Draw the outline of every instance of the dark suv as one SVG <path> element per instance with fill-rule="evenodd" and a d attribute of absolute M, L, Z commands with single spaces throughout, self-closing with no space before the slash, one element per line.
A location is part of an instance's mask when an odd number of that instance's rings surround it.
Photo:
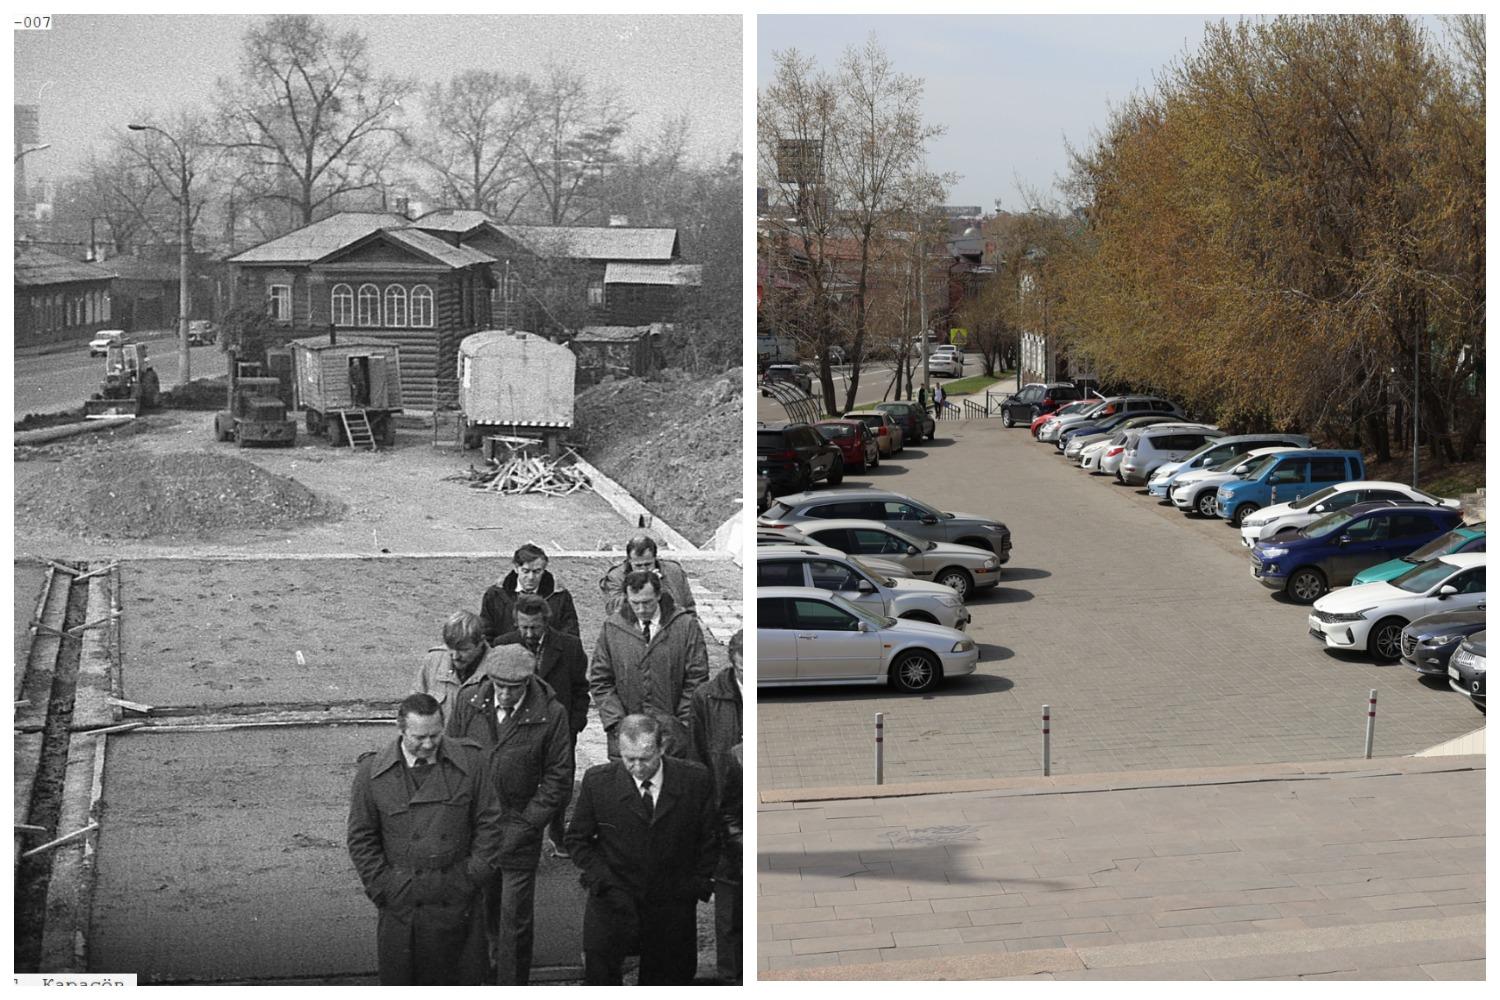
<path fill-rule="evenodd" d="M 1007 429 L 1019 423 L 1029 424 L 1038 416 L 1053 412 L 1064 404 L 1084 398 L 1082 391 L 1071 383 L 1063 382 L 1026 384 L 1019 392 L 1006 397 L 1000 404 L 1002 423 Z"/>
<path fill-rule="evenodd" d="M 805 365 L 795 364 L 773 364 L 766 369 L 762 379 L 763 383 L 780 382 L 786 382 L 795 385 L 807 395 L 812 395 L 813 373 Z"/>
<path fill-rule="evenodd" d="M 844 463 L 841 449 L 823 437 L 816 428 L 807 423 L 794 422 L 781 424 L 760 424 L 757 431 L 758 473 L 767 477 L 772 495 L 807 490 L 815 481 L 824 480 L 830 485 L 838 485 L 844 477 Z"/>

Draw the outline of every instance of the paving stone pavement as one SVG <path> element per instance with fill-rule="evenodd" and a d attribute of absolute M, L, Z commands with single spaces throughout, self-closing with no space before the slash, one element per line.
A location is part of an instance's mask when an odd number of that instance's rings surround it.
<path fill-rule="evenodd" d="M 846 485 L 872 485 L 912 495 L 949 509 L 995 516 L 1011 528 L 1015 546 L 999 588 L 972 601 L 972 633 L 983 655 L 975 676 L 953 679 L 926 697 L 900 696 L 885 688 L 765 689 L 758 692 L 758 783 L 762 789 L 821 787 L 873 780 L 873 713 L 885 712 L 885 780 L 896 782 L 1041 774 L 1040 706 L 1053 711 L 1052 774 L 1331 759 L 1362 755 L 1367 692 L 1379 689 L 1375 754 L 1406 755 L 1477 729 L 1484 721 L 1464 697 L 1425 683 L 1399 665 L 1377 666 L 1362 656 L 1329 653 L 1307 636 L 1305 608 L 1279 600 L 1253 580 L 1237 532 L 1224 521 L 1191 519 L 1114 480 L 1085 474 L 1019 428 L 1007 431 L 994 421 L 944 421 L 938 441 L 915 447 Z"/>
<path fill-rule="evenodd" d="M 1016 978 L 1093 979 L 1484 979 L 1484 756 L 1362 760 L 996 781 L 988 791 L 890 796 L 870 787 L 864 797 L 824 798 L 810 791 L 760 805 L 758 817 L 759 977 L 763 979 L 917 980 Z"/>

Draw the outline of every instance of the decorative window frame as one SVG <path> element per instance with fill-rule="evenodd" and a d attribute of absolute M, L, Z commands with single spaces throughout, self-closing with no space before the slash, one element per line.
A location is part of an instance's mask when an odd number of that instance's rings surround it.
<path fill-rule="evenodd" d="M 292 321 L 292 285 L 288 283 L 270 283 L 266 288 L 267 315 L 274 322 L 288 323 Z"/>
<path fill-rule="evenodd" d="M 381 326 L 381 292 L 378 286 L 371 283 L 361 284 L 356 293 L 356 326 L 364 328 Z M 367 301 L 372 304 L 373 314 L 367 313 L 366 308 Z"/>
<path fill-rule="evenodd" d="M 383 295 L 384 325 L 388 327 L 405 327 L 409 325 L 410 315 L 408 308 L 408 297 L 406 288 L 402 285 L 393 284 L 386 286 Z"/>
<path fill-rule="evenodd" d="M 416 328 L 433 328 L 435 324 L 435 297 L 431 286 L 421 284 L 412 287 L 409 294 L 410 316 L 410 326 Z"/>
<path fill-rule="evenodd" d="M 355 311 L 355 297 L 353 287 L 347 283 L 340 283 L 334 285 L 330 291 L 330 320 L 335 326 L 350 327 L 354 325 Z"/>

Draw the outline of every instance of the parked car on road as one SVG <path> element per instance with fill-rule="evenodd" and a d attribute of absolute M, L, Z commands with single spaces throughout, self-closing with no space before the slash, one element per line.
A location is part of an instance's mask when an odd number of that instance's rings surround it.
<path fill-rule="evenodd" d="M 890 401 L 876 404 L 875 409 L 889 413 L 902 422 L 906 443 L 917 444 L 935 437 L 935 419 L 931 413 L 912 401 Z"/>
<path fill-rule="evenodd" d="M 1255 544 L 1251 550 L 1252 575 L 1266 587 L 1282 590 L 1295 603 L 1310 604 L 1333 587 L 1348 585 L 1359 571 L 1387 560 L 1391 555 L 1412 551 L 1449 531 L 1461 520 L 1458 511 L 1425 505 L 1394 505 L 1384 499 L 1335 511 L 1306 526 Z"/>
<path fill-rule="evenodd" d="M 1241 526 L 1241 543 L 1248 549 L 1257 541 L 1270 538 L 1289 528 L 1303 527 L 1329 513 L 1362 503 L 1385 499 L 1394 503 L 1415 503 L 1446 507 L 1455 510 L 1459 508 L 1458 500 L 1447 500 L 1397 482 L 1358 480 L 1329 486 L 1292 501 L 1265 507 L 1245 519 Z"/>
<path fill-rule="evenodd" d="M 761 516 L 759 523 L 769 527 L 798 526 L 809 520 L 848 519 L 870 520 L 889 524 L 903 532 L 918 538 L 967 545 L 992 551 L 1004 563 L 1009 560 L 1012 545 L 1010 531 L 1004 524 L 992 518 L 960 512 L 943 512 L 911 497 L 883 490 L 845 488 L 818 493 L 801 493 L 782 497 Z"/>
<path fill-rule="evenodd" d="M 1264 507 L 1300 498 L 1328 486 L 1364 478 L 1363 456 L 1356 451 L 1321 450 L 1313 449 L 1277 454 L 1266 464 L 1220 485 L 1216 494 L 1216 513 L 1236 527 L 1241 527 L 1244 519 Z"/>
<path fill-rule="evenodd" d="M 767 546 L 756 549 L 757 586 L 809 586 L 833 592 L 874 613 L 915 620 L 932 622 L 959 629 L 966 628 L 971 614 L 952 588 L 925 580 L 895 578 L 878 573 L 859 558 L 832 550 L 814 551 L 785 546 Z"/>
<path fill-rule="evenodd" d="M 846 469 L 861 473 L 878 466 L 880 461 L 879 446 L 870 430 L 861 420 L 830 419 L 816 422 L 813 426 L 828 440 L 840 448 Z"/>
<path fill-rule="evenodd" d="M 1478 710 L 1485 713 L 1486 639 L 1487 631 L 1480 631 L 1465 639 L 1451 658 L 1448 670 L 1451 688 L 1467 695 Z"/>
<path fill-rule="evenodd" d="M 904 433 L 902 421 L 890 413 L 878 410 L 865 410 L 845 412 L 843 419 L 861 421 L 869 427 L 876 440 L 881 457 L 889 457 L 904 450 Z"/>
<path fill-rule="evenodd" d="M 1169 496 L 1172 503 L 1186 515 L 1198 514 L 1207 517 L 1216 517 L 1216 500 L 1218 487 L 1241 476 L 1250 475 L 1269 464 L 1275 455 L 1300 450 L 1289 446 L 1274 445 L 1255 449 L 1245 454 L 1229 458 L 1217 465 L 1185 473 L 1179 476 L 1171 489 Z"/>
<path fill-rule="evenodd" d="M 1352 586 L 1327 594 L 1315 602 L 1308 619 L 1309 635 L 1330 649 L 1363 650 L 1379 662 L 1391 662 L 1401 658 L 1400 633 L 1410 621 L 1443 611 L 1471 610 L 1485 603 L 1485 553 L 1467 553 L 1445 556 L 1423 563 L 1388 581 Z"/>
<path fill-rule="evenodd" d="M 964 358 L 962 353 L 936 353 L 928 358 L 927 367 L 929 374 L 935 377 L 941 376 L 957 378 L 962 376 L 964 372 Z"/>
<path fill-rule="evenodd" d="M 1049 383 L 1028 383 L 1018 392 L 1004 398 L 1000 404 L 1002 424 L 1009 429 L 1019 423 L 1031 424 L 1037 417 L 1052 413 L 1067 403 L 1080 400 L 1083 394 L 1076 386 L 1069 382 L 1053 382 Z"/>
<path fill-rule="evenodd" d="M 804 365 L 798 364 L 774 364 L 767 367 L 762 377 L 762 383 L 784 382 L 792 384 L 801 389 L 804 394 L 811 395 L 814 378 L 811 369 Z"/>
<path fill-rule="evenodd" d="M 1486 527 L 1484 522 L 1472 525 L 1462 525 L 1406 555 L 1361 571 L 1354 579 L 1353 584 L 1361 584 L 1390 579 L 1424 561 L 1444 555 L 1466 552 L 1486 552 Z"/>
<path fill-rule="evenodd" d="M 1159 417 L 1158 423 L 1186 421 L 1186 414 L 1175 404 L 1157 400 L 1147 401 L 1148 409 L 1127 409 L 1105 416 L 1086 417 L 1062 428 L 1054 445 L 1066 454 L 1071 444 L 1084 436 L 1099 433 L 1111 433 L 1119 429 L 1128 421 L 1137 418 L 1136 426 L 1141 426 L 1149 422 L 1137 419 L 1143 417 Z"/>
<path fill-rule="evenodd" d="M 189 320 L 188 341 L 190 345 L 210 345 L 216 342 L 217 332 L 215 325 L 210 320 Z"/>
<path fill-rule="evenodd" d="M 1453 612 L 1443 612 L 1418 619 L 1405 626 L 1401 635 L 1401 664 L 1425 676 L 1441 677 L 1446 682 L 1452 656 L 1465 638 L 1486 628 L 1487 616 L 1481 604 L 1476 608 Z"/>
<path fill-rule="evenodd" d="M 1207 442 L 1222 436 L 1223 432 L 1216 427 L 1204 425 L 1161 424 L 1139 431 L 1132 431 L 1127 438 L 1117 471 L 1118 478 L 1128 485 L 1140 485 L 1145 483 L 1158 466 L 1167 462 L 1179 460 L 1199 449 Z M 1116 470 L 1102 469 L 1107 472 Z"/>
<path fill-rule="evenodd" d="M 1064 404 L 1052 412 L 1040 414 L 1031 421 L 1030 430 L 1033 438 L 1038 438 L 1042 429 L 1045 425 L 1063 417 L 1081 413 L 1086 411 L 1098 403 L 1098 399 L 1093 397 Z"/>
<path fill-rule="evenodd" d="M 758 526 L 756 541 L 757 547 L 773 547 L 782 546 L 807 551 L 813 551 L 836 556 L 844 553 L 825 544 L 814 540 L 795 528 L 773 529 Z M 874 572 L 899 579 L 916 579 L 917 575 L 903 564 L 887 559 L 874 556 L 860 555 L 860 562 Z"/>
<path fill-rule="evenodd" d="M 898 562 L 917 578 L 930 580 L 950 587 L 966 602 L 976 591 L 993 587 L 1000 582 L 1002 565 L 994 553 L 986 549 L 916 538 L 881 522 L 851 519 L 801 521 L 801 533 L 815 542 L 857 556 L 866 561 L 872 558 Z"/>
<path fill-rule="evenodd" d="M 1180 418 L 1167 414 L 1152 414 L 1133 416 L 1127 414 L 1115 424 L 1113 419 L 1102 422 L 1101 429 L 1071 436 L 1064 451 L 1066 457 L 1081 460 L 1082 451 L 1094 444 L 1104 441 L 1113 441 L 1124 444 L 1127 432 L 1155 425 L 1181 424 Z M 1191 424 L 1182 426 L 1202 427 L 1207 425 Z M 1110 425 L 1107 429 L 1103 429 L 1104 425 Z"/>
<path fill-rule="evenodd" d="M 1148 494 L 1170 504 L 1170 491 L 1179 476 L 1215 466 L 1260 448 L 1282 446 L 1292 448 L 1311 448 L 1311 440 L 1303 435 L 1281 434 L 1226 435 L 1209 442 L 1180 460 L 1164 463 L 1153 472 L 1147 484 Z"/>
<path fill-rule="evenodd" d="M 797 422 L 761 424 L 757 430 L 757 471 L 768 476 L 772 493 L 804 491 L 817 481 L 825 481 L 832 486 L 841 483 L 844 473 L 842 449 L 826 440 L 811 424 Z"/>
<path fill-rule="evenodd" d="M 813 588 L 777 586 L 757 589 L 757 686 L 887 683 L 905 693 L 922 693 L 935 688 L 944 678 L 972 674 L 980 658 L 975 642 L 960 631 L 948 627 L 876 614 L 829 592 Z"/>
<path fill-rule="evenodd" d="M 107 356 L 109 346 L 123 343 L 126 339 L 126 333 L 122 330 L 100 330 L 88 345 L 90 357 L 100 357 Z"/>
<path fill-rule="evenodd" d="M 1178 404 L 1155 396 L 1133 395 L 1109 397 L 1101 401 L 1098 406 L 1082 415 L 1065 417 L 1056 422 L 1056 430 L 1052 439 L 1058 444 L 1058 449 L 1062 450 L 1069 436 L 1076 433 L 1089 433 L 1115 429 L 1124 420 L 1130 417 L 1152 414 L 1164 414 L 1184 419 L 1187 415 Z"/>

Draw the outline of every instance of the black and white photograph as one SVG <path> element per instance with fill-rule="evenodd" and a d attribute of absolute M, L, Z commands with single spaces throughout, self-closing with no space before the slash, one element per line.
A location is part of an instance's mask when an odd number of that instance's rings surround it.
<path fill-rule="evenodd" d="M 744 21 L 741 15 L 199 15 L 28 16 L 14 28 L 14 971 L 31 981 L 129 976 L 141 985 L 738 985 L 742 980 L 743 557 Z"/>

